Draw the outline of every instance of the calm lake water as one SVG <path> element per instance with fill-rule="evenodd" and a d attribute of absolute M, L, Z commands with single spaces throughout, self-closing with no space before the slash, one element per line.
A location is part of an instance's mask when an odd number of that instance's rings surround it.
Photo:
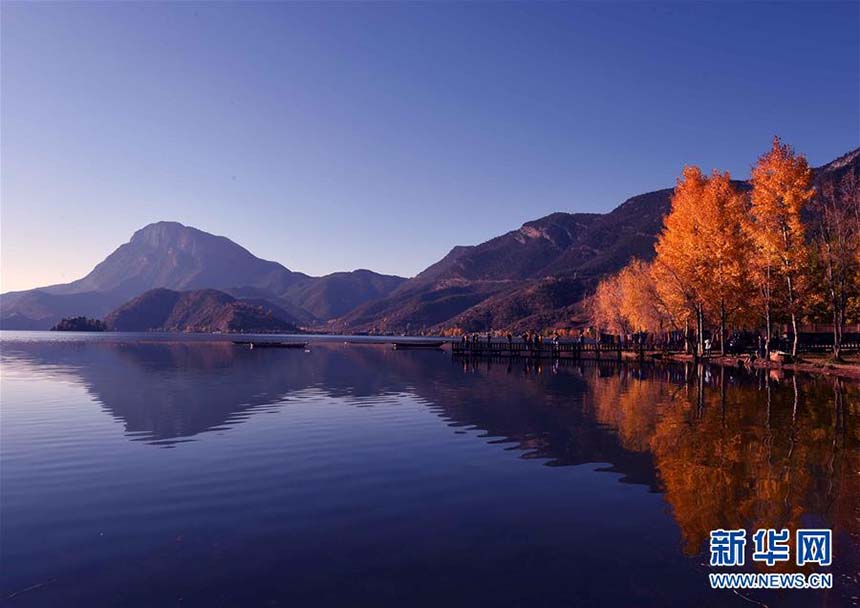
<path fill-rule="evenodd" d="M 847 381 L 678 366 L 620 366 L 609 363 L 534 367 L 521 362 L 465 364 L 445 352 L 392 351 L 388 346 L 312 342 L 310 350 L 245 349 L 224 341 L 162 336 L 2 333 L 2 386 L 0 390 L 0 603 L 12 606 L 748 606 L 856 606 L 860 590 L 860 389 Z M 707 541 L 712 528 L 825 527 L 834 529 L 833 591 L 734 592 L 710 590 Z"/>

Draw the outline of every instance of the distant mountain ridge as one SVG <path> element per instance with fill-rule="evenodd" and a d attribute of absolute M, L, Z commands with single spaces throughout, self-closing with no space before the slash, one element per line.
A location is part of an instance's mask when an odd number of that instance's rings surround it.
<path fill-rule="evenodd" d="M 371 299 L 386 295 L 406 279 L 364 270 L 314 277 L 290 270 L 278 263 L 260 259 L 229 239 L 174 222 L 156 222 L 136 231 L 130 240 L 118 248 L 84 277 L 71 283 L 0 295 L 0 327 L 7 329 L 46 329 L 63 317 L 81 315 L 100 318 L 129 299 L 156 287 L 182 291 L 202 289 L 217 289 L 242 299 L 255 298 L 287 311 L 291 319 L 303 324 L 314 324 L 342 314 Z"/>

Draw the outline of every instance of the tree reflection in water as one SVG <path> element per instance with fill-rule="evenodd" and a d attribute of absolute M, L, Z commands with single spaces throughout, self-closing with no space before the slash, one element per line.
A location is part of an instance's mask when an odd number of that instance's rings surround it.
<path fill-rule="evenodd" d="M 860 387 L 838 378 L 802 378 L 759 372 L 752 374 L 724 368 L 707 368 L 700 365 L 685 367 L 681 376 L 678 368 L 620 368 L 616 374 L 602 377 L 593 371 L 590 398 L 584 400 L 596 420 L 613 428 L 626 449 L 651 452 L 661 488 L 682 532 L 685 553 L 695 556 L 704 550 L 711 530 L 719 528 L 784 528 L 821 527 L 832 528 L 837 537 L 835 552 L 840 571 L 857 573 L 860 538 L 860 427 L 858 423 Z M 781 565 L 783 570 L 797 570 L 790 562 Z"/>

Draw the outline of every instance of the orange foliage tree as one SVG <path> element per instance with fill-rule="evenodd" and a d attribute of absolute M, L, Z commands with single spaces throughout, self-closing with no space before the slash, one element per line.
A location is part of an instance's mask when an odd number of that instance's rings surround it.
<path fill-rule="evenodd" d="M 703 276 L 707 262 L 702 251 L 702 229 L 699 219 L 699 207 L 705 196 L 708 180 L 697 166 L 684 167 L 682 176 L 678 181 L 671 200 L 671 211 L 664 219 L 664 227 L 655 245 L 656 257 L 654 264 L 658 290 L 662 298 L 675 311 L 675 316 L 688 322 L 691 316 L 696 321 L 697 351 L 700 355 L 704 350 L 704 316 L 707 296 Z"/>
<path fill-rule="evenodd" d="M 629 333 L 630 326 L 622 311 L 622 302 L 623 296 L 621 282 L 618 275 L 613 275 L 602 280 L 588 303 L 589 313 L 592 325 L 596 328 L 598 333 L 603 332 L 621 334 Z"/>
<path fill-rule="evenodd" d="M 627 321 L 630 327 L 637 332 L 646 332 L 661 333 L 675 327 L 674 320 L 668 307 L 660 296 L 650 263 L 635 258 L 617 274 L 621 292 L 621 313 Z"/>
<path fill-rule="evenodd" d="M 767 275 L 758 277 L 759 284 L 770 280 L 773 269 L 769 264 L 773 262 L 777 263 L 785 284 L 785 293 L 794 336 L 792 354 L 797 355 L 799 306 L 798 295 L 798 283 L 807 255 L 804 226 L 801 217 L 801 212 L 815 193 L 811 185 L 812 173 L 803 155 L 796 155 L 792 148 L 775 137 L 771 150 L 762 156 L 752 170 L 751 182 L 752 188 L 749 230 L 760 260 L 759 270 L 766 270 Z M 770 301 L 768 301 L 767 319 L 768 349 L 770 340 Z"/>
<path fill-rule="evenodd" d="M 698 221 L 701 238 L 699 253 L 703 262 L 700 271 L 701 290 L 705 297 L 706 308 L 717 322 L 719 331 L 721 354 L 725 354 L 725 344 L 727 324 L 731 320 L 736 320 L 742 306 L 749 301 L 749 290 L 746 278 L 746 260 L 752 248 L 751 240 L 745 229 L 744 217 L 746 212 L 744 197 L 732 183 L 729 173 L 714 172 L 707 181 L 698 209 Z"/>
<path fill-rule="evenodd" d="M 655 246 L 656 257 L 651 264 L 634 258 L 624 269 L 602 281 L 591 301 L 592 323 L 602 330 L 617 333 L 662 331 L 683 326 L 688 347 L 691 322 L 695 323 L 696 354 L 703 355 L 706 324 L 717 325 L 721 352 L 725 354 L 727 328 L 749 325 L 762 312 L 766 350 L 770 353 L 774 321 L 790 317 L 794 338 L 792 353 L 797 355 L 799 319 L 803 313 L 809 319 L 822 317 L 827 310 L 834 326 L 834 356 L 839 357 L 842 329 L 849 318 L 860 318 L 860 180 L 851 171 L 838 186 L 824 181 L 814 202 L 812 238 L 807 239 L 802 214 L 816 193 L 811 181 L 812 173 L 804 157 L 774 137 L 772 148 L 757 161 L 751 176 L 752 191 L 748 197 L 737 188 L 728 174 L 715 171 L 708 177 L 696 166 L 685 167 L 671 197 L 671 207 Z"/>

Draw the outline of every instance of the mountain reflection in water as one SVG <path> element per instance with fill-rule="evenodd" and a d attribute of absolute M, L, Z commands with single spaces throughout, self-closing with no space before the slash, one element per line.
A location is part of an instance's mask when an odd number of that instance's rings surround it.
<path fill-rule="evenodd" d="M 370 406 L 407 395 L 421 402 L 456 431 L 476 431 L 475 436 L 523 458 L 552 466 L 599 463 L 599 470 L 617 473 L 621 482 L 640 485 L 663 496 L 680 531 L 681 553 L 704 562 L 709 531 L 718 528 L 770 528 L 830 527 L 835 532 L 834 588 L 827 605 L 839 605 L 857 595 L 860 566 L 860 396 L 858 385 L 834 378 L 816 378 L 689 365 L 634 366 L 595 362 L 536 367 L 525 362 L 499 363 L 453 360 L 448 353 L 393 351 L 383 346 L 314 343 L 310 352 L 277 349 L 249 350 L 224 342 L 177 341 L 9 342 L 2 347 L 4 370 L 49 379 L 70 379 L 80 384 L 116 421 L 121 421 L 129 440 L 182 450 L 184 442 L 205 440 L 207 432 L 227 433 L 255 415 L 291 407 L 291 403 L 316 395 L 341 399 L 356 406 Z M 792 602 L 809 596 L 788 595 Z M 789 565 L 771 571 L 798 569 Z"/>

